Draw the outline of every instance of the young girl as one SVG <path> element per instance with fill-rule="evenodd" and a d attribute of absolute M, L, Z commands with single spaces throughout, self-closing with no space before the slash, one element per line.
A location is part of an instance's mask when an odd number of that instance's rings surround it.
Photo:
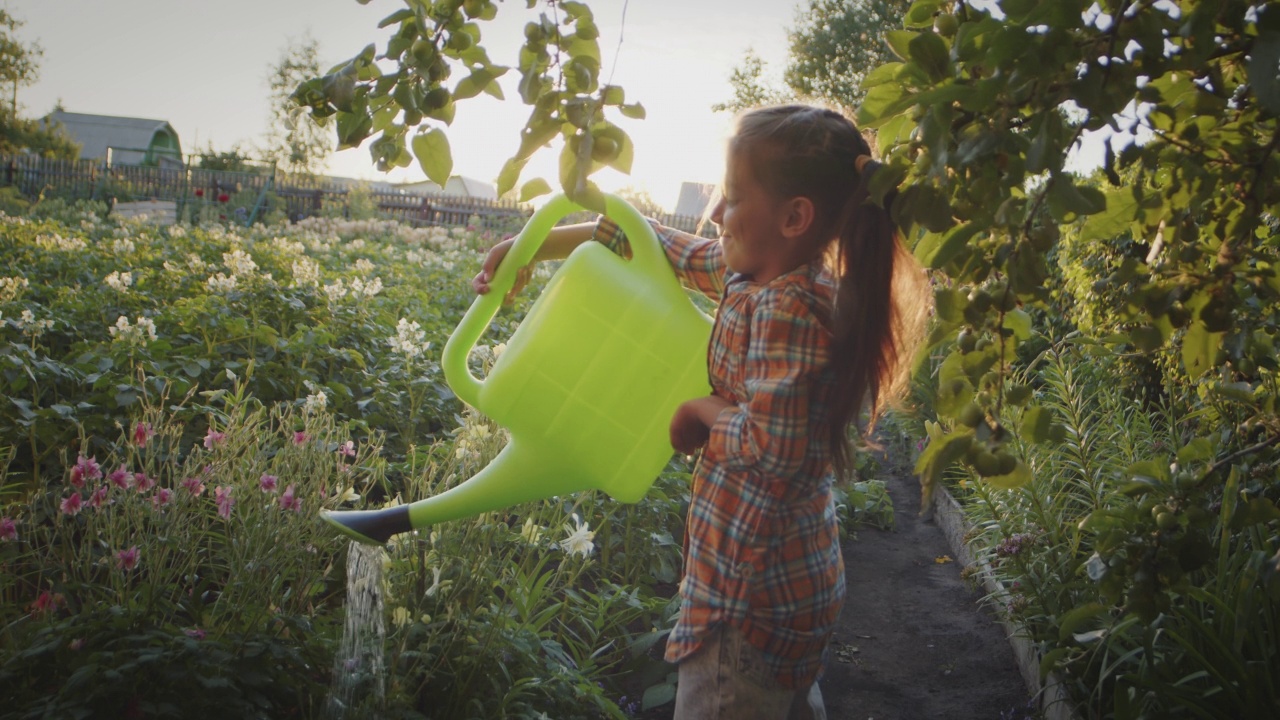
<path fill-rule="evenodd" d="M 717 242 L 655 225 L 672 266 L 685 284 L 719 302 L 707 357 L 713 395 L 684 402 L 670 422 L 671 444 L 682 454 L 703 450 L 692 480 L 680 614 L 666 646 L 666 660 L 679 663 L 676 720 L 711 718 L 825 718 L 817 683 L 824 649 L 838 618 L 846 589 L 831 482 L 848 472 L 852 454 L 847 430 L 867 408 L 872 422 L 889 397 L 905 385 L 930 298 L 924 274 L 898 239 L 887 212 L 868 199 L 869 146 L 851 122 L 835 111 L 789 104 L 742 113 L 729 140 L 722 196 L 710 216 L 722 234 Z M 616 225 L 603 218 L 598 223 L 563 227 L 552 232 L 535 259 L 560 258 L 593 236 L 624 255 L 630 251 Z M 505 240 L 491 251 L 472 285 L 482 294 L 511 243 Z"/>

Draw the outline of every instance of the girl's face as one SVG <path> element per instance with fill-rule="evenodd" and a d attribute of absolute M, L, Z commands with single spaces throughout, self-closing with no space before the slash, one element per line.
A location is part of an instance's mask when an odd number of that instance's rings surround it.
<path fill-rule="evenodd" d="M 749 276 L 756 282 L 764 283 L 794 268 L 786 267 L 789 248 L 782 231 L 786 213 L 785 203 L 769 193 L 754 177 L 749 163 L 737 156 L 741 153 L 731 151 L 728 155 L 722 197 L 713 210 L 711 219 L 720 229 L 725 262 L 730 270 Z"/>

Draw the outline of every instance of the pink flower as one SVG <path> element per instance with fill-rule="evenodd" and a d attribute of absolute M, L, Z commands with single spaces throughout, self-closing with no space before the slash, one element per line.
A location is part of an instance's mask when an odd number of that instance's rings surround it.
<path fill-rule="evenodd" d="M 217 514 L 225 520 L 229 520 L 235 501 L 232 495 L 232 488 L 229 486 L 219 486 L 215 491 L 215 501 L 218 507 Z"/>
<path fill-rule="evenodd" d="M 274 492 L 277 490 L 278 482 L 278 477 L 273 475 L 263 474 L 259 479 L 260 489 L 264 492 Z"/>
<path fill-rule="evenodd" d="M 72 651 L 78 651 L 82 649 L 85 642 L 83 638 L 75 638 L 68 642 L 68 649 Z"/>
<path fill-rule="evenodd" d="M 61 513 L 74 516 L 78 514 L 82 508 L 82 498 L 78 492 L 67 497 L 61 501 L 60 505 Z"/>
<path fill-rule="evenodd" d="M 156 485 L 156 481 L 143 473 L 139 472 L 134 474 L 134 487 L 139 494 L 144 494 L 154 487 Z"/>
<path fill-rule="evenodd" d="M 338 452 L 347 457 L 355 457 L 356 453 L 353 440 L 348 440 L 339 448 Z"/>
<path fill-rule="evenodd" d="M 280 506 L 282 510 L 292 510 L 295 512 L 301 512 L 302 508 L 300 498 L 295 497 L 295 484 L 289 484 L 279 499 Z"/>
<path fill-rule="evenodd" d="M 70 479 L 70 483 L 77 488 L 82 488 L 86 480 L 98 479 L 102 477 L 102 472 L 100 467 L 94 458 L 86 458 L 82 455 L 78 456 L 76 465 L 72 469 Z"/>
<path fill-rule="evenodd" d="M 152 499 L 153 508 L 158 509 L 168 505 L 172 502 L 173 496 L 173 491 L 168 488 L 160 488 Z"/>
<path fill-rule="evenodd" d="M 187 490 L 193 496 L 199 496 L 204 492 L 205 486 L 199 478 L 195 477 L 190 477 L 183 480 L 181 484 L 183 488 Z"/>
<path fill-rule="evenodd" d="M 16 528 L 16 521 L 12 518 L 8 517 L 0 518 L 0 540 L 9 541 L 15 541 L 19 538 Z"/>
<path fill-rule="evenodd" d="M 46 590 L 41 592 L 37 598 L 30 606 L 32 616 L 38 616 L 55 610 L 65 602 L 64 597 L 59 593 L 52 593 Z"/>
<path fill-rule="evenodd" d="M 117 552 L 115 556 L 117 568 L 128 571 L 133 569 L 138 565 L 140 553 L 137 546 L 133 546 L 128 549 Z"/>
<path fill-rule="evenodd" d="M 93 492 L 87 502 L 88 506 L 99 509 L 106 504 L 110 486 L 106 485 L 102 485 Z"/>
<path fill-rule="evenodd" d="M 303 431 L 295 431 L 293 441 L 295 445 L 301 445 L 305 443 L 308 439 L 307 434 Z"/>
<path fill-rule="evenodd" d="M 122 466 L 111 473 L 108 477 L 109 482 L 114 486 L 123 491 L 128 489 L 133 486 L 134 479 L 133 475 L 128 472 L 126 468 Z"/>
<path fill-rule="evenodd" d="M 139 447 L 145 447 L 148 441 L 155 435 L 155 431 L 149 423 L 138 422 L 135 427 L 133 435 L 134 443 Z"/>
<path fill-rule="evenodd" d="M 210 428 L 204 440 L 204 445 L 207 450 L 212 450 L 215 445 L 220 445 L 225 441 L 226 437 L 225 433 L 217 432 Z"/>
<path fill-rule="evenodd" d="M 203 640 L 206 636 L 206 632 L 199 628 L 188 628 L 184 630 L 184 634 L 197 640 Z"/>

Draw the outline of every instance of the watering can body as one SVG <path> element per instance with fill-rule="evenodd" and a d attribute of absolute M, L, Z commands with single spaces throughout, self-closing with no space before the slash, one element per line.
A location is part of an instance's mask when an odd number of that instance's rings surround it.
<path fill-rule="evenodd" d="M 531 218 L 495 274 L 489 293 L 477 297 L 446 345 L 441 363 L 447 381 L 458 397 L 510 431 L 511 441 L 482 472 L 440 495 L 381 511 L 326 513 L 324 518 L 358 541 L 382 543 L 392 534 L 536 500 L 597 488 L 624 502 L 635 502 L 645 494 L 674 452 L 667 435 L 670 418 L 682 401 L 710 394 L 705 357 L 712 321 L 694 305 L 678 282 L 650 225 L 624 201 L 606 194 L 606 214 L 619 224 L 631 242 L 632 259 L 624 259 L 597 242 L 585 242 L 573 251 L 550 280 L 483 381 L 471 375 L 466 358 L 497 311 L 519 268 L 528 263 L 554 224 L 569 213 L 581 209 L 562 195 L 552 199 Z"/>

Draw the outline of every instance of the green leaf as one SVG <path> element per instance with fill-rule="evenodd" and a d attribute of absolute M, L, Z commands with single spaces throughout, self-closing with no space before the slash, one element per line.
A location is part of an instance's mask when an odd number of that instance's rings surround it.
<path fill-rule="evenodd" d="M 645 690 L 642 697 L 641 707 L 642 711 L 661 706 L 671 702 L 675 699 L 676 689 L 674 684 L 668 683 L 662 683 L 650 687 Z"/>
<path fill-rule="evenodd" d="M 921 34 L 917 32 L 904 30 L 893 30 L 885 33 L 885 40 L 893 53 L 903 60 L 911 60 L 910 43 L 917 36 Z"/>
<path fill-rule="evenodd" d="M 1135 479 L 1148 478 L 1163 483 L 1167 483 L 1170 479 L 1170 471 L 1167 463 L 1155 460 L 1145 460 L 1133 464 L 1128 467 L 1126 474 Z"/>
<path fill-rule="evenodd" d="M 1065 643 L 1067 638 L 1078 632 L 1085 623 L 1107 614 L 1107 609 L 1099 603 L 1089 603 L 1078 607 L 1074 608 L 1061 616 L 1058 621 L 1059 625 L 1059 643 Z"/>
<path fill-rule="evenodd" d="M 1187 444 L 1178 450 L 1176 456 L 1178 463 L 1184 465 L 1199 461 L 1207 461 L 1213 458 L 1214 451 L 1213 444 L 1207 437 L 1197 437 Z"/>
<path fill-rule="evenodd" d="M 922 484 L 931 486 L 941 480 L 942 474 L 949 466 L 965 455 L 973 441 L 972 431 L 966 428 L 933 440 L 925 448 L 915 466 L 915 472 L 920 476 Z"/>
<path fill-rule="evenodd" d="M 1042 406 L 1033 406 L 1024 411 L 1021 422 L 1021 433 L 1025 441 L 1037 444 L 1042 443 L 1050 439 L 1050 428 L 1054 420 L 1053 410 Z"/>
<path fill-rule="evenodd" d="M 469 76 L 459 81 L 453 92 L 454 99 L 465 99 L 474 97 L 483 91 L 501 100 L 503 99 L 501 88 L 495 80 L 507 72 L 508 68 L 496 66 L 474 69 Z"/>
<path fill-rule="evenodd" d="M 1060 222 L 1070 222 L 1079 217 L 1100 213 L 1107 208 L 1107 197 L 1095 187 L 1075 185 L 1067 175 L 1059 175 L 1051 185 L 1048 198 L 1049 209 L 1054 218 Z"/>
<path fill-rule="evenodd" d="M 1015 309 L 1006 313 L 1003 325 L 1014 332 L 1014 336 L 1020 340 L 1026 340 L 1031 337 L 1032 325 L 1032 321 L 1030 315 L 1026 312 L 1020 309 Z"/>
<path fill-rule="evenodd" d="M 1014 470 L 1008 474 L 984 477 L 982 480 L 988 484 L 1001 489 L 1013 489 L 1024 486 L 1033 480 L 1033 476 L 1028 465 L 1019 459 Z"/>
<path fill-rule="evenodd" d="M 548 182 L 542 178 L 534 178 L 525 183 L 521 188 L 520 195 L 520 202 L 527 202 L 534 198 L 551 192 L 552 189 Z"/>
<path fill-rule="evenodd" d="M 497 178 L 496 185 L 496 192 L 500 197 L 504 195 L 515 186 L 521 172 L 527 162 L 527 158 L 523 159 L 517 158 L 510 158 L 504 165 Z"/>
<path fill-rule="evenodd" d="M 1215 366 L 1217 353 L 1222 343 L 1224 332 L 1210 332 L 1206 327 L 1203 321 L 1197 319 L 1190 324 L 1185 333 L 1182 342 L 1182 356 L 1184 367 L 1189 377 L 1193 380 L 1197 379 L 1210 369 Z"/>
<path fill-rule="evenodd" d="M 942 0 L 915 0 L 908 9 L 903 20 L 905 26 L 911 28 L 932 27 L 934 17 L 942 4 Z"/>
<path fill-rule="evenodd" d="M 922 68 L 933 82 L 939 81 L 950 75 L 950 67 L 949 50 L 945 41 L 934 32 L 921 32 L 909 41 L 908 48 L 912 61 Z"/>
<path fill-rule="evenodd" d="M 444 132 L 436 127 L 424 133 L 420 133 L 415 136 L 412 142 L 413 152 L 424 172 L 431 181 L 443 187 L 452 173 L 453 160 L 448 139 Z"/>
<path fill-rule="evenodd" d="M 643 106 L 639 102 L 627 105 L 622 105 L 619 109 L 624 116 L 633 119 L 644 119 L 646 116 L 646 112 Z"/>
<path fill-rule="evenodd" d="M 1098 240 L 1111 240 L 1121 235 L 1135 218 L 1139 202 L 1131 188 L 1124 187 L 1108 193 L 1104 197 L 1105 210 L 1089 216 L 1081 227 L 1079 235 L 1081 240 L 1087 242 Z"/>
<path fill-rule="evenodd" d="M 964 223 L 942 233 L 927 233 L 916 246 L 913 254 L 921 264 L 932 269 L 942 269 L 963 250 L 967 247 L 970 240 L 981 231 L 981 226 L 976 223 Z"/>

